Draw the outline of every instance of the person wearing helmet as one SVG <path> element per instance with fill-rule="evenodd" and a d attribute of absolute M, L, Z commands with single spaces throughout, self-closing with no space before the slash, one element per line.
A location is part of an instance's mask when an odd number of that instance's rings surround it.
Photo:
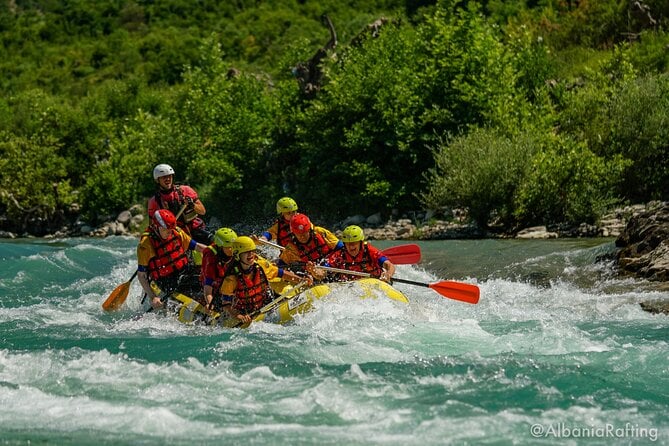
<path fill-rule="evenodd" d="M 177 216 L 182 207 L 186 206 L 178 218 L 178 225 L 192 237 L 197 241 L 204 244 L 209 244 L 212 240 L 212 236 L 201 217 L 207 212 L 197 193 L 194 189 L 187 185 L 174 185 L 174 179 L 175 171 L 169 164 L 157 164 L 153 170 L 153 177 L 158 187 L 156 194 L 148 200 L 148 212 L 151 216 L 156 210 L 163 209 L 169 209 Z"/>
<path fill-rule="evenodd" d="M 310 262 L 317 263 L 324 259 L 331 253 L 344 247 L 343 243 L 330 231 L 320 226 L 314 226 L 306 215 L 301 213 L 297 213 L 292 218 L 290 222 L 291 234 L 288 244 L 280 256 L 280 260 L 286 264 L 292 264 L 296 262 Z"/>
<path fill-rule="evenodd" d="M 156 294 L 151 286 L 151 282 L 155 282 L 165 296 L 173 291 L 188 292 L 192 289 L 185 289 L 186 284 L 180 280 L 187 269 L 188 263 L 187 250 L 194 250 L 202 251 L 206 246 L 197 242 L 177 226 L 177 221 L 175 215 L 167 209 L 161 209 L 155 211 L 151 218 L 149 226 L 141 236 L 137 249 L 138 269 L 138 279 L 153 308 L 160 308 L 163 304 L 160 297 Z"/>
<path fill-rule="evenodd" d="M 206 309 L 213 309 L 220 312 L 222 308 L 222 302 L 220 299 L 220 288 L 229 266 L 232 264 L 233 256 L 232 247 L 234 242 L 237 238 L 235 231 L 229 228 L 219 228 L 214 235 L 214 241 L 203 251 L 201 278 L 203 287 L 205 306 Z"/>
<path fill-rule="evenodd" d="M 329 255 L 326 260 L 326 265 L 337 268 L 353 271 L 369 273 L 371 276 L 376 277 L 383 281 L 390 282 L 395 272 L 395 266 L 381 251 L 369 243 L 365 241 L 364 232 L 359 226 L 352 225 L 345 228 L 342 233 L 341 238 L 345 248 Z M 358 279 L 358 276 L 338 274 L 335 280 L 345 281 Z M 316 278 L 323 278 L 325 271 L 316 269 L 313 273 Z"/>
<path fill-rule="evenodd" d="M 257 255 L 255 243 L 251 237 L 245 236 L 240 236 L 232 244 L 234 259 L 220 288 L 223 302 L 223 308 L 229 313 L 231 317 L 240 320 L 243 324 L 251 321 L 253 313 L 272 301 L 275 297 L 268 281 L 274 278 L 279 277 L 292 283 L 297 283 L 305 279 L 311 285 L 311 278 L 302 278 L 291 271 L 278 267 L 267 260 Z"/>
<path fill-rule="evenodd" d="M 290 238 L 290 220 L 298 212 L 298 206 L 295 200 L 289 197 L 282 197 L 277 201 L 276 208 L 278 216 L 277 218 L 271 227 L 262 233 L 260 237 L 252 236 L 255 241 L 274 241 L 281 246 L 287 246 Z"/>

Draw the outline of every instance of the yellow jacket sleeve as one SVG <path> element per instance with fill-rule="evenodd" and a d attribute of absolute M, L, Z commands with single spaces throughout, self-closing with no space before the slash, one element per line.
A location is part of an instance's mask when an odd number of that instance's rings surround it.
<path fill-rule="evenodd" d="M 220 291 L 221 295 L 227 296 L 231 296 L 235 294 L 235 291 L 237 287 L 237 277 L 233 275 L 228 275 L 230 276 L 226 276 L 222 284 L 221 283 Z"/>
<path fill-rule="evenodd" d="M 317 226 L 313 228 L 315 232 L 320 233 L 327 243 L 330 248 L 333 248 L 338 244 L 339 240 L 332 232 L 327 229 L 322 227 Z"/>
<path fill-rule="evenodd" d="M 152 246 L 148 235 L 142 235 L 139 243 L 137 249 L 137 255 L 138 265 L 146 267 L 149 263 L 150 259 L 155 256 L 155 251 Z"/>
<path fill-rule="evenodd" d="M 260 256 L 257 257 L 256 263 L 263 269 L 268 280 L 278 277 L 279 270 L 277 266 L 273 263 Z"/>

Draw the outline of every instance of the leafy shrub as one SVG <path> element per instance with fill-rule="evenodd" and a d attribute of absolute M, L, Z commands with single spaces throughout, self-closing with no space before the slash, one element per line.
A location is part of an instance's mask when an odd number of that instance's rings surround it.
<path fill-rule="evenodd" d="M 151 171 L 152 166 L 156 164 L 154 151 L 157 143 L 163 135 L 167 134 L 167 123 L 150 115 L 140 112 L 117 132 L 109 132 L 108 149 L 108 157 L 98 162 L 87 177 L 86 183 L 82 188 L 82 201 L 86 210 L 86 217 L 94 223 L 110 215 L 115 215 L 118 211 L 126 208 L 131 204 L 152 194 L 153 186 Z"/>
<path fill-rule="evenodd" d="M 669 77 L 667 74 L 642 77 L 632 82 L 625 82 L 611 97 L 605 110 L 608 112 L 610 131 L 608 138 L 604 138 L 600 150 L 610 156 L 621 156 L 630 161 L 622 178 L 621 187 L 618 191 L 622 196 L 635 202 L 651 199 L 666 199 L 669 194 Z"/>
<path fill-rule="evenodd" d="M 486 227 L 493 211 L 504 221 L 509 223 L 514 214 L 514 200 L 518 185 L 522 183 L 529 167 L 528 162 L 546 144 L 539 132 L 527 132 L 512 136 L 507 136 L 494 129 L 474 129 L 469 133 L 442 144 L 433 151 L 436 166 L 425 175 L 428 186 L 427 191 L 419 195 L 421 202 L 430 209 L 439 209 L 446 206 L 468 207 L 471 217 L 482 227 Z"/>
<path fill-rule="evenodd" d="M 584 222 L 594 223 L 598 216 L 615 201 L 613 191 L 627 163 L 619 156 L 608 161 L 592 153 L 584 144 L 566 140 L 537 153 L 532 159 L 524 177 L 520 183 L 515 198 L 515 215 L 520 224 L 528 225 L 565 222 L 575 224 Z"/>
<path fill-rule="evenodd" d="M 67 209 L 74 201 L 75 197 L 69 182 L 65 159 L 59 152 L 62 148 L 54 138 L 35 136 L 31 138 L 12 135 L 4 131 L 0 135 L 0 195 L 0 207 L 6 220 L 2 221 L 4 229 L 41 235 L 47 232 L 57 229 L 66 221 L 63 209 Z"/>

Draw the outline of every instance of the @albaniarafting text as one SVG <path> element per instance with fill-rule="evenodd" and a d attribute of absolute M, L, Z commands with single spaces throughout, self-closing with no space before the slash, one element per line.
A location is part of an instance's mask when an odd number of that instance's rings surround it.
<path fill-rule="evenodd" d="M 546 425 L 537 423 L 530 426 L 530 434 L 535 438 L 646 438 L 653 442 L 658 440 L 658 428 L 641 427 L 637 424 L 627 423 L 623 426 L 616 426 L 608 423 L 602 426 L 574 426 L 561 423 L 548 424 Z"/>

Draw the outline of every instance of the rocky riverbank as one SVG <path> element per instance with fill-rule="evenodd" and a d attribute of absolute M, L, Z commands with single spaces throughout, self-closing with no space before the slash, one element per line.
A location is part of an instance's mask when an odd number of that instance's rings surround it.
<path fill-rule="evenodd" d="M 645 205 L 641 204 L 617 208 L 603 216 L 597 224 L 592 225 L 584 223 L 577 226 L 559 225 L 530 227 L 514 232 L 506 232 L 498 228 L 483 230 L 471 222 L 464 211 L 455 209 L 439 219 L 430 211 L 420 211 L 385 221 L 379 213 L 370 216 L 354 215 L 329 227 L 336 233 L 348 225 L 353 224 L 361 226 L 364 230 L 367 238 L 371 240 L 436 240 L 459 239 L 501 238 L 545 239 L 565 237 L 618 237 L 632 217 L 642 214 L 658 206 L 657 202 L 652 202 Z M 145 208 L 139 204 L 131 207 L 115 216 L 108 216 L 102 219 L 103 223 L 95 227 L 79 219 L 55 232 L 44 237 L 46 238 L 75 237 L 85 236 L 94 237 L 103 237 L 115 235 L 138 235 L 146 226 L 147 217 Z M 0 231 L 0 238 L 30 237 L 30 233 L 19 235 L 9 232 Z M 219 227 L 214 217 L 208 223 L 208 227 Z"/>
<path fill-rule="evenodd" d="M 617 263 L 620 269 L 624 273 L 654 281 L 669 282 L 669 202 L 662 202 L 633 217 L 629 222 L 625 229 L 616 240 L 616 244 L 620 249 L 617 255 Z M 652 313 L 663 313 L 669 315 L 669 300 L 648 301 L 640 304 L 643 309 Z"/>
<path fill-rule="evenodd" d="M 340 229 L 349 224 L 355 224 L 364 228 L 367 238 L 374 240 L 435 240 L 456 239 L 501 238 L 543 239 L 567 237 L 616 237 L 620 235 L 632 217 L 639 215 L 657 206 L 657 202 L 650 203 L 626 206 L 615 209 L 605 214 L 597 224 L 592 225 L 584 223 L 576 226 L 560 225 L 528 227 L 515 232 L 506 232 L 497 228 L 489 230 L 483 230 L 468 220 L 466 213 L 460 210 L 452 210 L 446 219 L 435 219 L 433 214 L 429 211 L 416 213 L 412 218 L 402 218 L 395 220 L 383 221 L 379 214 L 366 217 L 359 215 L 347 218 L 334 229 Z"/>

